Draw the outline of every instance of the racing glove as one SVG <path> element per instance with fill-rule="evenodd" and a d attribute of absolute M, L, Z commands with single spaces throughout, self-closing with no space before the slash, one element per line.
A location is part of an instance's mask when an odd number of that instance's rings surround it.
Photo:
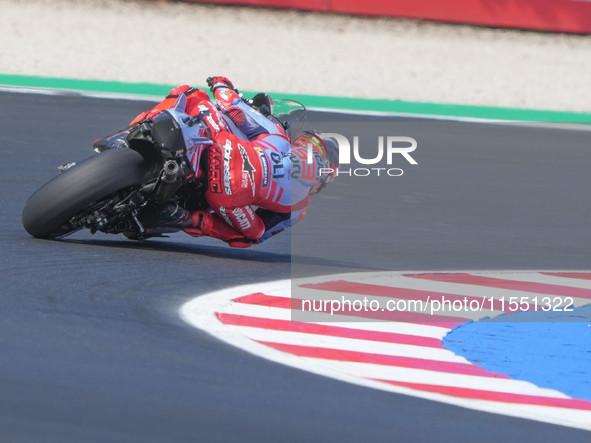
<path fill-rule="evenodd" d="M 231 89 L 237 92 L 238 92 L 234 87 L 234 86 L 231 81 L 227 78 L 222 76 L 216 76 L 212 77 L 208 77 L 206 81 L 212 92 L 221 87 L 223 87 Z"/>

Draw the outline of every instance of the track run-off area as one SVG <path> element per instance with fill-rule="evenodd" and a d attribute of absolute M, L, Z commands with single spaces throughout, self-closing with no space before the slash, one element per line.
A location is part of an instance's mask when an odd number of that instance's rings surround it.
<path fill-rule="evenodd" d="M 553 310 L 574 313 L 577 307 L 587 305 L 591 299 L 591 273 L 491 273 L 366 273 L 316 277 L 294 281 L 288 280 L 231 288 L 198 297 L 183 306 L 180 312 L 185 321 L 227 342 L 264 358 L 322 375 L 368 387 L 444 402 L 474 409 L 543 421 L 591 430 L 591 401 L 572 398 L 554 389 L 541 388 L 526 380 L 515 380 L 504 374 L 490 372 L 445 348 L 442 339 L 453 329 L 470 321 L 523 311 L 540 315 Z M 506 346 L 512 346 L 511 337 L 506 337 Z M 550 354 L 546 363 L 554 364 Z M 350 295 L 362 296 L 351 300 Z"/>
<path fill-rule="evenodd" d="M 576 126 L 512 125 L 329 113 L 309 113 L 310 128 L 357 137 L 375 148 L 378 134 L 414 137 L 419 145 L 412 155 L 418 164 L 411 167 L 402 157 L 392 166 L 404 169 L 403 177 L 340 177 L 313 200 L 305 219 L 292 229 L 248 250 L 231 249 L 221 242 L 175 234 L 168 238 L 136 243 L 121 237 L 80 232 L 59 242 L 31 239 L 21 226 L 20 215 L 27 198 L 57 173 L 55 166 L 92 156 L 92 141 L 126 126 L 135 116 L 153 105 L 148 101 L 95 98 L 72 94 L 47 95 L 0 92 L 0 140 L 4 160 L 0 163 L 0 196 L 2 203 L 0 298 L 0 440 L 36 442 L 187 442 L 192 441 L 371 442 L 499 442 L 587 442 L 590 434 L 581 423 L 589 413 L 587 400 L 485 369 L 441 344 L 448 332 L 466 321 L 503 315 L 497 301 L 504 295 L 540 294 L 535 285 L 570 288 L 553 296 L 572 297 L 575 311 L 584 302 L 589 282 L 555 273 L 590 272 L 591 218 L 587 202 L 591 181 L 590 132 Z M 473 314 L 439 313 L 453 319 L 392 319 L 360 322 L 334 321 L 288 322 L 296 313 L 287 291 L 321 294 L 329 298 L 357 287 L 368 298 L 404 300 L 436 294 L 487 299 L 484 310 Z M 511 280 L 512 287 L 477 285 L 477 279 Z M 199 329 L 185 322 L 195 315 L 199 317 Z M 444 281 L 436 275 L 455 275 L 458 281 Z"/>

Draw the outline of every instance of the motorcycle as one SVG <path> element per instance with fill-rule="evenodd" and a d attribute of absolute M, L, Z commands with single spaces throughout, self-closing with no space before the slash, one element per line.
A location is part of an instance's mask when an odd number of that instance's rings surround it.
<path fill-rule="evenodd" d="M 204 120 L 210 115 L 205 109 L 193 117 L 186 113 L 187 97 L 181 93 L 173 107 L 94 143 L 94 149 L 98 154 L 77 164 L 70 163 L 57 167 L 60 174 L 44 185 L 29 198 L 23 209 L 22 222 L 25 229 L 33 237 L 45 239 L 61 239 L 82 229 L 89 229 L 91 233 L 122 234 L 131 239 L 140 240 L 163 235 L 171 230 L 150 228 L 168 202 L 175 202 L 186 210 L 209 210 L 206 198 L 207 176 L 199 172 L 199 162 L 206 161 L 208 155 L 200 155 L 212 143 Z M 265 113 L 269 119 L 281 125 L 293 143 L 301 132 L 306 119 L 306 109 L 302 104 L 292 100 L 273 99 L 272 112 Z M 221 117 L 228 121 L 227 117 L 220 113 Z"/>

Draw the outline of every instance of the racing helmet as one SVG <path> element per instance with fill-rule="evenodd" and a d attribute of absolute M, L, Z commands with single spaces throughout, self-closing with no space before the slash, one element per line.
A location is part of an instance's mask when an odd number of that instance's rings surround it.
<path fill-rule="evenodd" d="M 331 138 L 322 138 L 321 133 L 314 131 L 305 131 L 294 143 L 295 146 L 303 146 L 307 147 L 311 145 L 313 149 L 313 153 L 319 173 L 315 184 L 310 191 L 310 195 L 318 194 L 321 190 L 334 180 L 338 173 L 339 163 L 339 147 Z"/>

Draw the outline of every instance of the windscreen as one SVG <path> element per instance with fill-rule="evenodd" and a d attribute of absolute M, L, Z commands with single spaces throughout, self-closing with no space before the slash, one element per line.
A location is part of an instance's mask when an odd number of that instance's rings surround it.
<path fill-rule="evenodd" d="M 273 114 L 282 122 L 288 122 L 289 126 L 287 130 L 288 135 L 290 138 L 291 143 L 293 143 L 303 131 L 304 125 L 307 118 L 307 112 L 305 107 L 300 103 L 296 101 L 288 99 L 277 99 L 273 98 Z"/>

